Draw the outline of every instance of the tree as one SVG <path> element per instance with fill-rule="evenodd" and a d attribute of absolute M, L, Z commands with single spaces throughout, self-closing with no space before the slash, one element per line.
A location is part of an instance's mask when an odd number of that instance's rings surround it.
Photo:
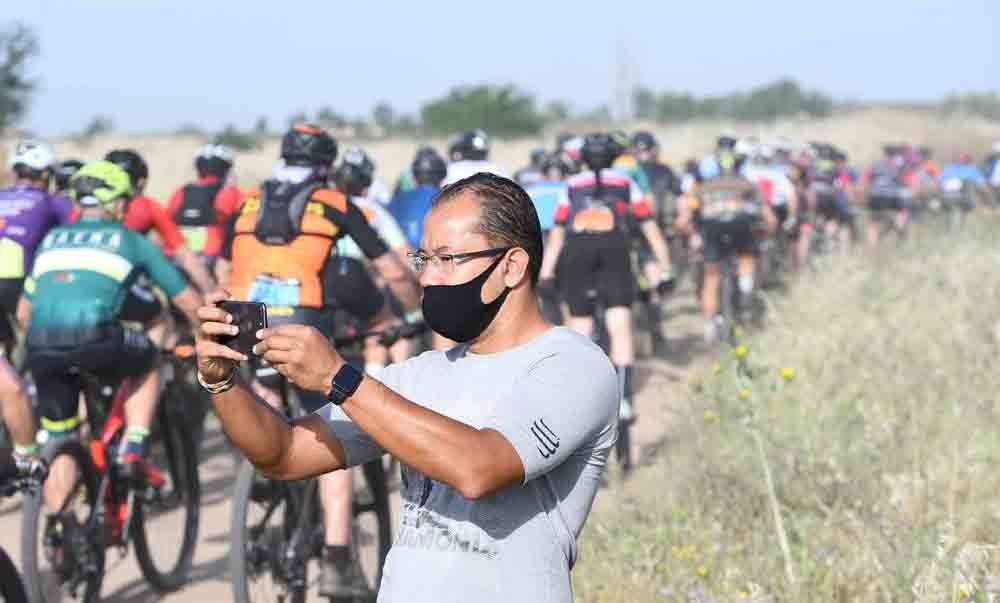
<path fill-rule="evenodd" d="M 39 46 L 35 32 L 22 23 L 17 23 L 0 33 L 0 132 L 13 125 L 22 119 L 27 110 L 29 101 L 36 84 L 26 76 L 26 72 L 29 62 L 39 53 Z"/>
<path fill-rule="evenodd" d="M 236 150 L 243 151 L 248 151 L 257 148 L 258 144 L 258 137 L 252 132 L 246 132 L 240 131 L 234 124 L 230 124 L 214 136 L 213 141 L 214 143 L 228 146 Z"/>
<path fill-rule="evenodd" d="M 550 100 L 545 106 L 543 113 L 546 122 L 561 122 L 570 119 L 572 112 L 571 106 L 568 102 L 560 100 Z"/>
<path fill-rule="evenodd" d="M 300 110 L 288 117 L 288 127 L 291 128 L 296 124 L 301 123 L 308 122 L 309 120 L 307 113 L 304 111 Z"/>
<path fill-rule="evenodd" d="M 85 127 L 81 133 L 82 138 L 89 139 L 100 135 L 104 135 L 112 132 L 114 128 L 113 120 L 109 117 L 104 115 L 97 115 L 92 118 L 90 123 Z"/>
<path fill-rule="evenodd" d="M 421 120 L 426 130 L 432 134 L 445 135 L 458 131 L 480 128 L 502 136 L 520 136 L 537 134 L 543 126 L 542 116 L 536 110 L 534 97 L 510 85 L 483 85 L 453 87 L 446 96 L 426 103 L 421 109 Z"/>
<path fill-rule="evenodd" d="M 259 116 L 256 121 L 253 130 L 254 135 L 261 137 L 265 137 L 269 135 L 270 131 L 268 118 L 265 116 Z"/>
<path fill-rule="evenodd" d="M 395 129 L 397 118 L 396 112 L 388 102 L 381 101 L 376 104 L 372 110 L 372 117 L 375 125 L 385 133 L 391 133 Z"/>
<path fill-rule="evenodd" d="M 348 120 L 342 115 L 332 109 L 332 108 L 328 106 L 320 109 L 317 113 L 317 120 L 321 126 L 329 128 L 342 128 L 350 124 Z"/>

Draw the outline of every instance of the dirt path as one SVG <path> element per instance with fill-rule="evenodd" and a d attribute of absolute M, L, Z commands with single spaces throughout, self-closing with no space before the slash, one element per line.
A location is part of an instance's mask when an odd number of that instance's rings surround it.
<path fill-rule="evenodd" d="M 161 597 L 152 591 L 142 577 L 131 551 L 123 560 L 117 550 L 108 550 L 106 577 L 103 590 L 104 600 L 122 603 L 154 601 L 210 601 L 219 602 L 232 600 L 228 569 L 230 510 L 230 496 L 234 478 L 233 460 L 223 443 L 223 438 L 217 426 L 213 425 L 209 430 L 204 447 L 200 474 L 202 481 L 202 507 L 200 536 L 189 584 L 179 591 Z M 666 326 L 668 343 L 656 358 L 647 356 L 637 361 L 636 382 L 636 407 L 640 417 L 633 431 L 633 445 L 640 461 L 663 445 L 666 426 L 672 419 L 666 401 L 685 384 L 692 366 L 705 351 L 700 343 L 700 322 L 691 291 L 683 289 L 669 305 Z M 20 568 L 20 507 L 17 501 L 8 500 L 0 504 L 0 544 Z M 394 500 L 394 519 L 398 518 L 398 500 Z M 324 601 L 316 596 L 309 600 Z M 172 526 L 161 526 L 165 530 Z"/>

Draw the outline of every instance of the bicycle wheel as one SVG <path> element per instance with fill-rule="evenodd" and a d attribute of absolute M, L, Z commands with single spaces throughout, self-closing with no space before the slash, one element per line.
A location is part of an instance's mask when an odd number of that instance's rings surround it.
<path fill-rule="evenodd" d="M 49 515 L 45 510 L 41 489 L 30 490 L 25 494 L 22 521 L 22 565 L 26 587 L 32 601 L 37 603 L 61 601 L 68 592 L 75 597 L 83 587 L 83 603 L 94 603 L 99 600 L 104 571 L 105 551 L 104 523 L 97 520 L 101 502 L 100 476 L 84 446 L 76 439 L 59 439 L 51 442 L 43 449 L 42 456 L 50 465 L 49 481 L 60 473 L 59 466 L 74 466 L 76 477 L 59 515 Z"/>
<path fill-rule="evenodd" d="M 137 560 L 143 575 L 156 590 L 164 592 L 176 589 L 185 583 L 192 563 L 200 522 L 200 481 L 198 475 L 198 452 L 191 439 L 189 425 L 172 404 L 172 399 L 168 397 L 161 401 L 158 413 L 158 431 L 150 440 L 149 460 L 164 472 L 167 483 L 159 489 L 148 488 L 146 492 L 138 492 L 134 499 L 132 534 Z"/>
<path fill-rule="evenodd" d="M 352 542 L 354 552 L 357 556 L 371 591 L 376 593 L 380 584 L 385 561 L 392 543 L 388 482 L 384 465 L 380 459 L 360 467 L 365 480 L 354 480 L 355 490 L 353 501 Z"/>
<path fill-rule="evenodd" d="M 27 603 L 28 599 L 27 594 L 16 567 L 14 566 L 13 562 L 4 550 L 0 547 L 0 603 Z"/>
<path fill-rule="evenodd" d="M 307 559 L 297 563 L 287 559 L 288 544 L 297 523 L 299 505 L 292 491 L 296 488 L 302 489 L 300 484 L 264 479 L 249 461 L 244 461 L 238 472 L 233 493 L 231 524 L 230 570 L 234 599 L 238 603 L 262 602 L 303 603 L 306 598 Z M 300 575 L 289 575 L 294 571 Z"/>

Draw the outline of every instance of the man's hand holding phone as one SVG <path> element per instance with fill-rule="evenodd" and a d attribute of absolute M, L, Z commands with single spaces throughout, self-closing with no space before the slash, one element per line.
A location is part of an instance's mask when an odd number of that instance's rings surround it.
<path fill-rule="evenodd" d="M 197 313 L 200 323 L 197 330 L 197 342 L 196 349 L 199 373 L 206 383 L 220 383 L 231 377 L 239 362 L 247 360 L 250 349 L 256 340 L 256 329 L 252 329 L 247 333 L 242 333 L 239 324 L 243 323 L 244 327 L 251 324 L 239 311 L 230 312 L 236 308 L 227 291 L 218 291 L 206 296 L 206 305 L 198 309 Z M 250 341 L 250 346 L 245 352 L 234 348 L 240 346 L 241 341 Z M 266 327 L 266 313 L 264 313 L 264 323 L 260 328 Z"/>

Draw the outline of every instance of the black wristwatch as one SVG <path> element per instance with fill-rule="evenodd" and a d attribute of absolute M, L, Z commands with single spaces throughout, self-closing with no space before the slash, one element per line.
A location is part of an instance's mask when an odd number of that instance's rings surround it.
<path fill-rule="evenodd" d="M 344 401 L 355 393 L 363 380 L 365 374 L 346 362 L 331 380 L 331 389 L 327 400 L 336 405 L 341 405 Z"/>

